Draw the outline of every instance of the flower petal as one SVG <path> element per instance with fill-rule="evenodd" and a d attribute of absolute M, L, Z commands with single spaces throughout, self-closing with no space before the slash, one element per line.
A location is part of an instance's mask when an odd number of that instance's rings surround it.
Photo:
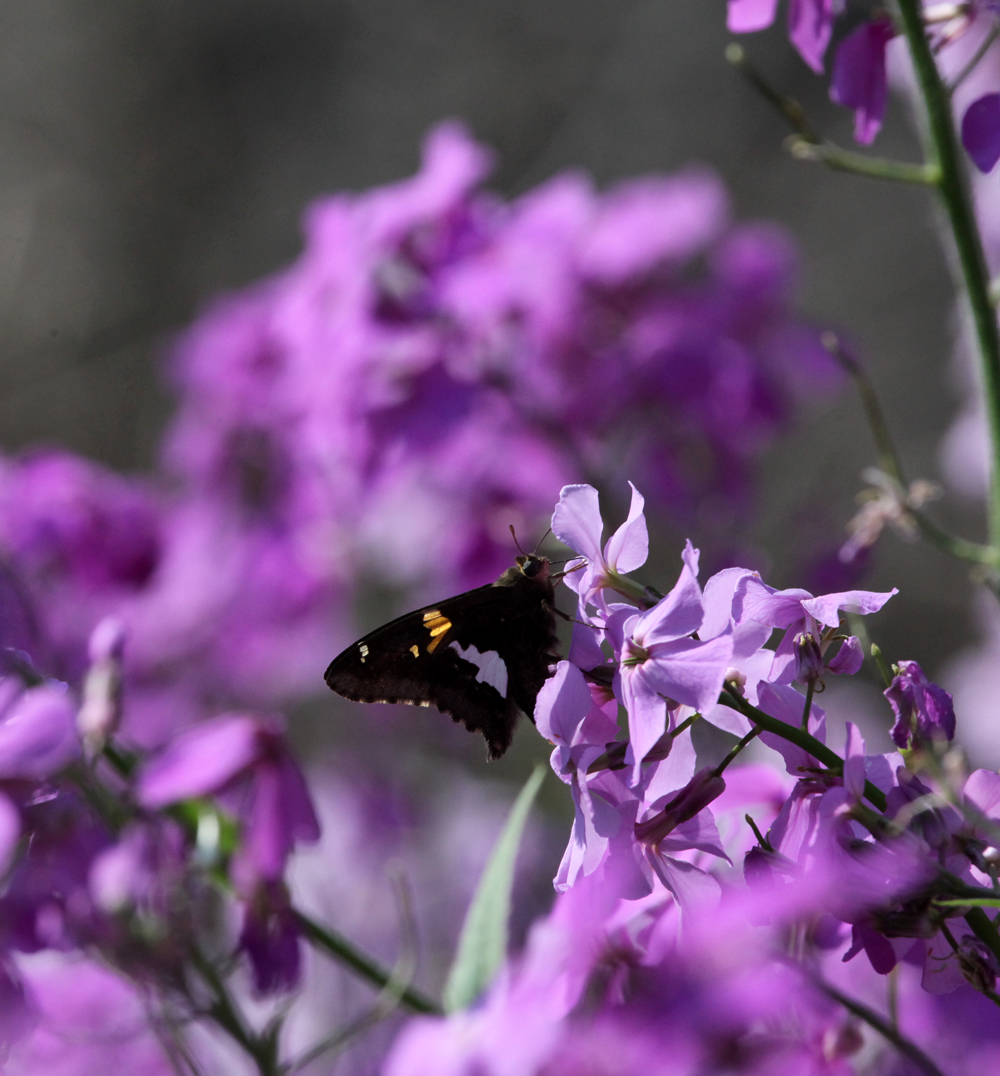
<path fill-rule="evenodd" d="M 137 799 L 144 808 L 156 809 L 180 800 L 206 795 L 217 791 L 258 759 L 260 752 L 260 721 L 248 715 L 227 715 L 185 731 L 173 741 L 160 756 L 151 761 L 139 776 Z"/>
<path fill-rule="evenodd" d="M 627 519 L 608 540 L 605 550 L 605 563 L 616 571 L 623 574 L 636 570 L 646 562 L 648 555 L 648 531 L 643 512 L 644 498 L 630 481 L 632 493 L 630 509 Z"/>
<path fill-rule="evenodd" d="M 593 486 L 583 484 L 565 486 L 561 491 L 559 501 L 553 513 L 551 525 L 553 534 L 558 540 L 586 558 L 592 564 L 603 564 L 601 546 L 603 523 L 600 512 L 598 492 Z"/>
<path fill-rule="evenodd" d="M 76 731 L 74 707 L 64 689 L 46 685 L 25 691 L 14 703 L 0 724 L 0 778 L 45 778 L 62 769 L 81 754 L 80 740 Z"/>
<path fill-rule="evenodd" d="M 989 173 L 1000 159 L 1000 93 L 987 93 L 971 103 L 962 118 L 961 135 L 963 145 L 976 166 L 982 173 Z"/>
<path fill-rule="evenodd" d="M 727 29 L 733 33 L 745 33 L 754 32 L 765 29 L 773 23 L 777 9 L 777 0 L 729 0 L 727 16 Z"/>
<path fill-rule="evenodd" d="M 802 608 L 819 622 L 831 628 L 839 625 L 841 611 L 864 615 L 875 612 L 882 608 L 891 597 L 898 593 L 898 589 L 894 588 L 889 592 L 872 592 L 856 590 L 808 598 L 801 602 Z"/>

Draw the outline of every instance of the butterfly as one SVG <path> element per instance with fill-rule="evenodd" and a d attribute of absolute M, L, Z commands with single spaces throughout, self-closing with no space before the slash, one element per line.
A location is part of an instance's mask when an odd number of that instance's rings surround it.
<path fill-rule="evenodd" d="M 329 688 L 349 700 L 370 703 L 402 703 L 435 707 L 472 731 L 483 732 L 491 759 L 499 759 L 510 745 L 519 710 L 532 717 L 538 692 L 550 674 L 550 665 L 558 660 L 555 626 L 554 582 L 548 558 L 523 553 L 495 582 L 406 614 L 373 631 L 344 650 L 328 667 L 324 677 Z"/>

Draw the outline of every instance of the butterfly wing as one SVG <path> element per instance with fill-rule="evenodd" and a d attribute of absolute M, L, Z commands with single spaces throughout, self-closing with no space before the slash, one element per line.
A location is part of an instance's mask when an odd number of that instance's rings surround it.
<path fill-rule="evenodd" d="M 485 586 L 398 618 L 348 647 L 327 669 L 325 679 L 331 689 L 352 701 L 433 705 L 470 730 L 483 732 L 491 758 L 499 758 L 510 745 L 519 707 L 531 716 L 537 692 L 547 675 L 555 639 L 551 613 L 544 603 L 549 589 L 524 578 L 523 584 L 512 586 Z"/>

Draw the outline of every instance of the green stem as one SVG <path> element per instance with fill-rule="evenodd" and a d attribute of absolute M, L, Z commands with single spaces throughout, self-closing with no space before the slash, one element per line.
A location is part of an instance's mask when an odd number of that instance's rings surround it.
<path fill-rule="evenodd" d="M 1000 939 L 996 927 L 986 914 L 981 908 L 977 907 L 967 912 L 964 917 L 966 922 L 977 938 L 987 946 L 996 958 L 1000 962 Z"/>
<path fill-rule="evenodd" d="M 799 102 L 775 89 L 749 60 L 742 46 L 732 42 L 725 50 L 726 58 L 757 91 L 782 114 L 795 133 L 789 143 L 789 149 L 795 159 L 821 162 L 832 169 L 874 178 L 925 186 L 938 184 L 939 172 L 935 166 L 877 158 L 847 150 L 823 138 L 811 122 Z"/>
<path fill-rule="evenodd" d="M 815 141 L 802 134 L 791 137 L 787 144 L 788 150 L 796 160 L 821 163 L 833 170 L 873 178 L 922 186 L 936 186 L 940 178 L 938 170 L 930 165 L 899 161 L 862 154 L 846 149 L 828 140 Z"/>
<path fill-rule="evenodd" d="M 838 336 L 831 331 L 823 334 L 823 345 L 853 379 L 862 401 L 862 405 L 877 448 L 880 469 L 896 481 L 904 491 L 907 484 L 900 458 L 891 436 L 886 418 L 874 386 L 866 371 L 843 346 Z M 994 548 L 954 536 L 937 525 L 920 510 L 910 509 L 910 513 L 922 536 L 943 551 L 963 561 L 995 567 L 1000 565 L 1000 551 Z"/>
<path fill-rule="evenodd" d="M 990 544 L 1000 549 L 1000 468 L 997 457 L 1000 452 L 1000 334 L 990 294 L 987 264 L 975 218 L 968 182 L 954 125 L 950 96 L 939 73 L 923 21 L 921 0 L 898 0 L 902 26 L 913 62 L 917 81 L 927 114 L 929 163 L 939 169 L 938 191 L 950 224 L 971 312 L 982 369 L 986 406 L 993 452 L 988 516 Z"/>
<path fill-rule="evenodd" d="M 901 463 L 874 385 L 863 367 L 845 347 L 836 333 L 829 331 L 822 335 L 823 346 L 851 377 L 860 396 L 867 420 L 877 447 L 880 469 L 898 482 L 901 486 L 905 485 Z"/>
<path fill-rule="evenodd" d="M 816 681 L 813 678 L 808 681 L 801 723 L 802 729 L 808 732 L 808 726 L 812 705 L 813 698 L 815 691 L 815 685 Z"/>
<path fill-rule="evenodd" d="M 957 537 L 945 531 L 919 510 L 912 510 L 911 514 L 922 535 L 938 548 L 960 560 L 993 568 L 1000 566 L 1000 547 L 988 546 Z"/>
<path fill-rule="evenodd" d="M 762 731 L 770 732 L 800 747 L 828 768 L 834 774 L 841 775 L 843 771 L 843 760 L 830 748 L 801 728 L 791 725 L 760 710 L 724 686 L 719 702 L 737 710 L 760 727 Z M 886 795 L 870 782 L 865 780 L 865 796 L 880 812 L 886 809 Z"/>
<path fill-rule="evenodd" d="M 357 948 L 340 934 L 319 924 L 297 910 L 294 914 L 302 935 L 313 945 L 322 949 L 372 983 L 383 989 L 393 981 L 392 974 Z M 400 1003 L 418 1013 L 436 1015 L 442 1015 L 441 1007 L 413 988 L 408 987 L 400 993 Z"/>
<path fill-rule="evenodd" d="M 975 69 L 995 42 L 1000 34 L 1000 26 L 994 24 L 971 58 L 947 87 L 948 94 L 952 96 L 957 89 Z"/>
<path fill-rule="evenodd" d="M 194 954 L 193 962 L 199 973 L 214 995 L 208 1011 L 213 1020 L 235 1040 L 254 1061 L 261 1076 L 278 1076 L 279 1071 L 276 1053 L 276 1042 L 261 1039 L 247 1027 L 239 1010 L 231 998 L 224 982 L 210 961 L 198 954 Z"/>
<path fill-rule="evenodd" d="M 896 1048 L 900 1054 L 909 1060 L 922 1072 L 928 1076 L 945 1076 L 931 1059 L 915 1044 L 900 1034 L 899 1031 L 877 1013 L 861 1002 L 843 993 L 833 986 L 821 980 L 815 979 L 817 987 L 855 1016 L 874 1029 Z"/>
<path fill-rule="evenodd" d="M 746 746 L 763 731 L 760 726 L 756 726 L 736 744 L 715 769 L 713 772 L 714 776 L 720 777 L 729 764 L 743 751 Z"/>

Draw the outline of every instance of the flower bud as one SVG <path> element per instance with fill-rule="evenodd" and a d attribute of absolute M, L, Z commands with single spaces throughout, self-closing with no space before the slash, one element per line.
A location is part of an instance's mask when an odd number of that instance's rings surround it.
<path fill-rule="evenodd" d="M 795 680 L 808 683 L 818 681 L 822 675 L 824 668 L 823 658 L 819 643 L 811 632 L 801 632 L 795 636 L 793 643 L 796 665 Z"/>
<path fill-rule="evenodd" d="M 896 666 L 897 672 L 890 686 L 883 693 L 890 703 L 896 716 L 896 721 L 891 731 L 892 739 L 899 748 L 916 747 L 922 743 L 954 739 L 956 722 L 952 696 L 940 686 L 928 681 L 916 661 L 902 661 Z"/>
<path fill-rule="evenodd" d="M 634 826 L 636 840 L 655 846 L 667 836 L 675 827 L 692 818 L 725 791 L 726 785 L 723 778 L 715 774 L 713 768 L 704 768 L 694 775 L 690 782 L 658 813 L 651 818 Z"/>
<path fill-rule="evenodd" d="M 92 633 L 89 642 L 90 667 L 83 685 L 83 701 L 77 716 L 77 728 L 89 752 L 93 754 L 100 752 L 108 739 L 117 729 L 122 717 L 122 660 L 126 630 L 121 620 L 113 615 L 101 620 Z"/>
<path fill-rule="evenodd" d="M 745 695 L 745 690 L 747 679 L 746 675 L 738 669 L 734 667 L 729 667 L 724 674 L 724 683 L 731 685 L 736 693 L 741 696 Z"/>

